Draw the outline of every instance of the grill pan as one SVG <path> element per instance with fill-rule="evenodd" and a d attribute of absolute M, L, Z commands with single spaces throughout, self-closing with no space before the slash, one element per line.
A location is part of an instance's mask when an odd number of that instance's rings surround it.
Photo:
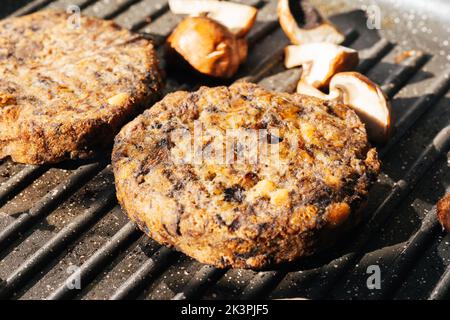
<path fill-rule="evenodd" d="M 112 175 L 108 155 L 84 161 L 67 161 L 55 166 L 36 166 L 15 164 L 8 160 L 0 160 L 0 299 L 257 299 L 303 298 L 314 299 L 444 299 L 449 297 L 450 275 L 450 237 L 442 232 L 435 215 L 435 204 L 440 197 L 449 192 L 450 98 L 449 2 L 444 0 L 369 1 L 365 0 L 313 0 L 313 4 L 345 32 L 347 45 L 360 51 L 361 61 L 358 70 L 380 85 L 391 100 L 395 122 L 394 135 L 387 145 L 379 149 L 383 164 L 383 172 L 371 192 L 364 223 L 327 252 L 274 270 L 259 272 L 248 270 L 222 270 L 201 264 L 182 254 L 160 246 L 137 230 L 121 211 L 116 202 Z M 0 6 L 0 18 L 23 15 L 48 7 L 66 8 L 70 3 L 79 6 L 84 14 L 110 19 L 134 31 L 143 33 L 160 46 L 181 18 L 169 13 L 167 0 L 3 0 Z M 258 20 L 249 36 L 250 55 L 235 79 L 245 78 L 273 90 L 293 91 L 301 73 L 300 69 L 285 70 L 282 65 L 282 50 L 289 42 L 279 27 L 276 15 L 276 0 L 239 0 L 260 8 Z M 203 84 L 213 84 L 169 74 L 165 93 L 180 89 L 192 90 Z M 367 284 L 373 265 L 381 271 L 381 285 L 379 289 L 369 289 Z M 367 28 L 367 15 L 377 10 L 381 13 L 380 30 Z M 81 287 L 72 289 L 69 284 L 77 285 L 77 278 Z"/>

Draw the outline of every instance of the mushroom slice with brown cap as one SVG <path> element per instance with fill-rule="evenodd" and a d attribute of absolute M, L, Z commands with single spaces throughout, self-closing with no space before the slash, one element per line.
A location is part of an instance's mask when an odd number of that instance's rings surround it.
<path fill-rule="evenodd" d="M 380 143 L 385 143 L 390 134 L 391 122 L 391 107 L 380 87 L 364 76 L 356 72 L 344 72 L 335 75 L 331 80 L 330 85 L 330 91 L 337 91 L 341 92 L 340 101 L 352 107 L 366 125 L 366 130 L 373 141 Z"/>
<path fill-rule="evenodd" d="M 279 0 L 277 9 L 280 25 L 287 36 L 293 44 L 299 44 L 315 42 L 325 42 L 339 44 L 343 42 L 345 37 L 334 25 L 322 17 L 320 13 L 308 2 L 300 0 Z"/>
<path fill-rule="evenodd" d="M 317 88 L 321 88 L 328 85 L 332 76 L 337 73 L 354 69 L 358 65 L 359 61 L 358 51 L 334 44 L 321 42 L 322 43 L 310 43 L 299 45 L 293 45 L 285 47 L 285 64 L 286 68 L 291 68 L 299 66 L 303 66 L 301 81 L 311 85 Z"/>
<path fill-rule="evenodd" d="M 344 72 L 334 75 L 330 82 L 330 93 L 327 95 L 310 85 L 301 81 L 296 89 L 298 93 L 314 96 L 322 99 L 334 101 L 345 104 L 353 108 L 365 125 L 369 139 L 377 143 L 385 143 L 389 137 L 391 129 L 391 107 L 385 96 L 379 87 L 366 77 L 356 72 Z"/>
<path fill-rule="evenodd" d="M 238 37 L 244 37 L 250 30 L 255 22 L 258 11 L 255 7 L 237 3 L 223 1 L 209 0 L 169 0 L 170 10 L 175 14 L 184 14 L 192 16 L 198 16 L 205 15 L 227 27 L 230 31 Z"/>

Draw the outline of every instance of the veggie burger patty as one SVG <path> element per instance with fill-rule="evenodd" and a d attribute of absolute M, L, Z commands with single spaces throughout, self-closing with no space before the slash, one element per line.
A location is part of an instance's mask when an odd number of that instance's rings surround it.
<path fill-rule="evenodd" d="M 261 268 L 309 255 L 330 245 L 339 235 L 357 222 L 369 188 L 378 174 L 380 165 L 375 149 L 370 147 L 364 126 L 353 110 L 346 106 L 303 95 L 271 92 L 249 83 L 238 83 L 230 87 L 202 88 L 195 92 L 174 92 L 122 128 L 115 140 L 112 159 L 118 198 L 123 208 L 145 233 L 160 243 L 172 246 L 202 262 L 221 267 Z"/>
<path fill-rule="evenodd" d="M 161 87 L 161 78 L 155 51 L 151 42 L 118 26 L 112 22 L 88 17 L 79 17 L 62 12 L 50 10 L 45 10 L 23 17 L 5 19 L 0 22 L 0 158 L 11 156 L 14 161 L 33 164 L 52 163 L 66 159 L 86 156 L 94 150 L 111 144 L 114 136 L 125 122 L 142 110 L 142 107 L 154 102 Z"/>

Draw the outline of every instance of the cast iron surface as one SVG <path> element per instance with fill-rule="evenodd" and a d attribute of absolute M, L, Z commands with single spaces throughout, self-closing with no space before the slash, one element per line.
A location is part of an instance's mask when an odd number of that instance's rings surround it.
<path fill-rule="evenodd" d="M 208 299 L 291 298 L 302 297 L 311 298 L 362 299 L 371 298 L 422 299 L 447 297 L 450 278 L 450 237 L 442 232 L 435 218 L 435 202 L 447 192 L 450 179 L 447 155 L 450 143 L 449 121 L 450 111 L 449 77 L 450 59 L 449 43 L 450 25 L 448 21 L 450 2 L 442 0 L 420 1 L 313 0 L 315 5 L 345 31 L 348 45 L 360 51 L 362 60 L 359 70 L 381 85 L 386 94 L 391 98 L 396 125 L 394 137 L 387 146 L 379 147 L 383 162 L 383 173 L 371 193 L 366 222 L 330 250 L 318 256 L 263 272 L 244 270 L 219 270 L 199 263 L 181 254 L 160 246 L 137 231 L 116 204 L 108 157 L 86 161 L 69 161 L 53 167 L 19 165 L 7 160 L 0 162 L 0 297 L 16 299 L 48 298 L 105 299 L 175 299 L 198 298 Z M 69 4 L 78 4 L 84 13 L 114 20 L 131 30 L 147 33 L 159 46 L 181 18 L 168 13 L 167 0 L 3 0 L 0 5 L 0 18 L 27 13 L 49 6 L 64 8 Z M 248 37 L 252 46 L 248 60 L 235 79 L 244 77 L 274 90 L 293 91 L 301 72 L 300 68 L 286 71 L 281 64 L 282 50 L 288 41 L 278 26 L 274 0 L 240 0 L 261 8 L 256 26 Z M 180 88 L 192 90 L 205 82 L 172 72 L 168 78 L 167 93 Z M 363 10 L 374 10 L 373 4 L 379 5 L 381 14 L 381 30 L 368 30 Z M 368 290 L 367 285 L 367 268 L 373 264 L 381 268 L 381 290 Z M 70 290 L 66 284 L 80 276 L 81 290 Z"/>

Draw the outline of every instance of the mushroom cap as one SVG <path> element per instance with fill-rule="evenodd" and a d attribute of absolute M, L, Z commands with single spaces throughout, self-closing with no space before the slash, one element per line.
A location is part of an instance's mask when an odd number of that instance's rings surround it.
<path fill-rule="evenodd" d="M 301 81 L 311 85 L 317 88 L 322 88 L 328 86 L 331 77 L 337 73 L 354 69 L 359 64 L 359 56 L 357 51 L 352 49 L 341 46 L 331 43 L 310 43 L 299 45 L 293 45 L 285 47 L 285 63 L 286 69 L 302 65 L 303 69 Z"/>
<path fill-rule="evenodd" d="M 170 10 L 175 14 L 186 14 L 192 16 L 199 16 L 204 15 L 220 23 L 229 29 L 229 31 L 239 37 L 244 37 L 250 30 L 254 24 L 257 16 L 258 10 L 254 7 L 242 4 L 224 1 L 210 0 L 169 0 Z"/>
<path fill-rule="evenodd" d="M 334 92 L 335 96 L 339 91 L 339 101 L 352 107 L 366 125 L 366 129 L 371 140 L 378 143 L 385 143 L 389 137 L 391 130 L 391 107 L 386 97 L 379 87 L 368 78 L 356 72 L 343 72 L 335 75 L 330 82 L 330 92 Z"/>
<path fill-rule="evenodd" d="M 345 37 L 335 26 L 325 19 L 314 9 L 314 20 L 319 20 L 313 26 L 309 26 L 306 20 L 304 25 L 299 25 L 294 15 L 302 15 L 307 21 L 308 17 L 308 12 L 293 12 L 290 7 L 289 0 L 278 0 L 278 6 L 277 11 L 280 24 L 284 32 L 293 44 L 299 44 L 315 42 L 325 42 L 337 44 L 344 42 Z M 302 10 L 301 4 L 299 5 L 297 10 Z"/>
<path fill-rule="evenodd" d="M 230 78 L 236 73 L 242 61 L 246 60 L 248 47 L 245 39 L 238 38 L 233 34 L 224 26 L 214 20 L 204 17 L 187 17 L 178 25 L 169 37 L 167 41 L 167 46 L 169 57 L 175 53 L 189 64 L 195 70 L 205 75 L 220 78 Z"/>

